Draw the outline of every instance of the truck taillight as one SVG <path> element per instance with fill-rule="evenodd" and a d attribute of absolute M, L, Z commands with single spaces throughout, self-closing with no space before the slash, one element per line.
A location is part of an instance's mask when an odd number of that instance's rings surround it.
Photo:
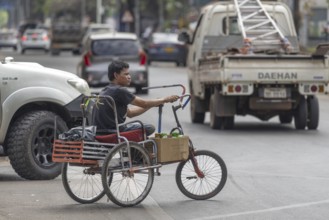
<path fill-rule="evenodd" d="M 47 35 L 44 35 L 42 39 L 44 40 L 42 41 L 48 41 L 49 39 Z"/>
<path fill-rule="evenodd" d="M 139 53 L 140 61 L 140 65 L 145 65 L 146 63 L 147 57 L 144 51 L 140 51 Z"/>
<path fill-rule="evenodd" d="M 27 37 L 26 36 L 22 36 L 21 39 L 21 41 L 26 41 L 27 39 Z"/>
<path fill-rule="evenodd" d="M 299 85 L 299 92 L 302 94 L 307 95 L 320 93 L 324 93 L 326 92 L 326 88 L 324 84 L 312 84 L 304 83 Z"/>
<path fill-rule="evenodd" d="M 229 95 L 249 95 L 253 93 L 253 86 L 252 84 L 236 83 L 231 83 L 223 86 L 223 90 L 224 94 Z"/>
<path fill-rule="evenodd" d="M 91 57 L 91 53 L 89 50 L 83 57 L 84 62 L 85 66 L 91 66 L 91 62 L 90 57 Z"/>

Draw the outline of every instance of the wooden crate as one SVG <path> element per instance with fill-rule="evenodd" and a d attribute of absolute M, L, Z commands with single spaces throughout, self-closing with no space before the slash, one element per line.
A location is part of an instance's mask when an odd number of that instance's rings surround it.
<path fill-rule="evenodd" d="M 88 164 L 93 165 L 98 163 L 97 160 L 88 159 L 84 159 L 83 157 L 83 153 L 84 141 L 71 141 L 55 140 L 53 146 L 53 151 L 52 158 L 53 162 L 67 162 L 71 163 Z"/>

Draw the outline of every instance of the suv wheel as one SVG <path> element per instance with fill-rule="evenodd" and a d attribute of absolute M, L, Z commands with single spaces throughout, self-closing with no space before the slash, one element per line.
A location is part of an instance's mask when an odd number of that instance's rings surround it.
<path fill-rule="evenodd" d="M 34 111 L 22 116 L 15 121 L 9 130 L 8 135 L 7 143 L 6 145 L 9 158 L 12 166 L 18 175 L 26 179 L 35 180 L 47 180 L 56 178 L 61 172 L 61 164 L 52 162 L 52 146 L 54 138 L 54 120 L 56 115 L 57 117 L 57 128 L 56 135 L 67 130 L 66 123 L 57 115 L 48 111 Z"/>

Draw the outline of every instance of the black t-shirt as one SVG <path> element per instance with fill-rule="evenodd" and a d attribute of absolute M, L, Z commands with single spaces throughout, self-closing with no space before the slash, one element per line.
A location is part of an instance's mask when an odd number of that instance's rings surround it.
<path fill-rule="evenodd" d="M 135 97 L 132 93 L 127 90 L 127 88 L 111 83 L 101 91 L 99 95 L 107 95 L 111 96 L 114 100 L 116 105 L 118 118 L 118 123 L 120 124 L 125 122 L 127 114 L 127 106 L 132 102 Z M 105 104 L 99 104 L 95 105 L 93 109 L 94 123 L 97 127 L 97 130 L 104 129 L 116 129 L 115 122 L 114 112 L 112 107 L 107 104 L 105 100 L 101 100 L 101 103 Z"/>

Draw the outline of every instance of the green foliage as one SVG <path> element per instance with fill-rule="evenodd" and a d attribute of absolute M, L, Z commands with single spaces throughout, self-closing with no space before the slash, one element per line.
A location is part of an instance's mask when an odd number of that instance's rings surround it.
<path fill-rule="evenodd" d="M 5 10 L 0 10 L 0 28 L 3 28 L 7 26 L 9 16 L 7 11 Z"/>

